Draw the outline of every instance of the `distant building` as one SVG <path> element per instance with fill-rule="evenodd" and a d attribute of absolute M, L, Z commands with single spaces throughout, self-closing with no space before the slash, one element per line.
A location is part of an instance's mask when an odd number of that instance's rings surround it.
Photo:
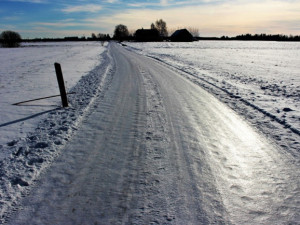
<path fill-rule="evenodd" d="M 194 39 L 190 32 L 186 29 L 182 29 L 175 31 L 171 36 L 171 38 L 170 36 L 171 41 L 176 42 L 190 42 L 194 41 Z"/>
<path fill-rule="evenodd" d="M 159 31 L 156 29 L 138 29 L 135 33 L 135 40 L 141 42 L 149 42 L 162 41 L 162 39 L 160 35 L 159 36 Z"/>

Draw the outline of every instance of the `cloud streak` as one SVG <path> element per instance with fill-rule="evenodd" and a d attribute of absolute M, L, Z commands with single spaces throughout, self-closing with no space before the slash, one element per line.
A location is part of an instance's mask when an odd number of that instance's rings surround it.
<path fill-rule="evenodd" d="M 94 13 L 102 10 L 102 6 L 94 4 L 88 4 L 86 5 L 81 5 L 73 6 L 69 6 L 63 9 L 62 8 L 62 12 L 67 13 L 72 13 L 83 12 L 87 12 Z"/>
<path fill-rule="evenodd" d="M 168 4 L 168 0 L 160 0 L 160 4 L 164 6 L 167 6 Z"/>
<path fill-rule="evenodd" d="M 10 0 L 9 1 L 13 2 L 17 2 L 32 3 L 46 3 L 49 1 L 45 0 Z"/>
<path fill-rule="evenodd" d="M 106 0 L 106 2 L 111 4 L 118 3 L 120 1 L 118 0 Z"/>
<path fill-rule="evenodd" d="M 36 23 L 32 24 L 35 26 L 44 27 L 51 27 L 56 28 L 54 27 L 61 28 L 76 27 L 85 25 L 85 26 L 88 24 L 74 22 L 60 21 L 56 22 L 51 22 L 53 23 L 47 22 L 49 23 L 45 22 Z"/>

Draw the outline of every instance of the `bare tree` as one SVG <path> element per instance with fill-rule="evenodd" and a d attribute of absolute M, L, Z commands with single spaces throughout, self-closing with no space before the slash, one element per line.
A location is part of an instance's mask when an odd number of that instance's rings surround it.
<path fill-rule="evenodd" d="M 199 34 L 199 29 L 195 27 L 187 27 L 189 28 L 185 28 L 192 34 L 193 37 L 199 37 L 200 33 Z"/>
<path fill-rule="evenodd" d="M 12 31 L 3 31 L 0 35 L 0 40 L 2 47 L 19 47 L 22 40 L 20 34 L 16 32 Z"/>
<path fill-rule="evenodd" d="M 167 27 L 166 22 L 161 19 L 159 21 L 158 19 L 155 23 L 155 27 L 159 32 L 162 37 L 167 37 L 168 35 Z"/>

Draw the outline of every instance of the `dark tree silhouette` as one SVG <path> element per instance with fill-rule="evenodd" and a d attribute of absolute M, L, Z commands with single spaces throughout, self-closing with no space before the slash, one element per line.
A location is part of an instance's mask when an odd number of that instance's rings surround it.
<path fill-rule="evenodd" d="M 150 27 L 152 30 L 157 28 L 155 26 L 153 23 L 152 23 Z"/>
<path fill-rule="evenodd" d="M 97 38 L 96 34 L 94 33 L 91 34 L 91 39 L 96 40 Z"/>
<path fill-rule="evenodd" d="M 123 40 L 127 39 L 129 36 L 129 32 L 127 26 L 123 25 L 124 24 L 120 24 L 116 26 L 114 32 L 114 39 L 122 41 Z"/>
<path fill-rule="evenodd" d="M 100 33 L 97 35 L 97 39 L 100 40 L 110 40 L 110 38 L 109 34 L 106 34 Z"/>
<path fill-rule="evenodd" d="M 291 35 L 289 36 L 281 34 L 272 35 L 270 34 L 254 34 L 256 35 L 248 34 L 241 34 L 243 35 L 239 35 L 231 39 L 242 40 L 249 40 L 266 41 L 300 41 L 300 36 L 295 36 Z"/>
<path fill-rule="evenodd" d="M 0 39 L 2 47 L 19 47 L 22 40 L 20 34 L 16 32 L 12 31 L 3 31 L 0 35 Z"/>
<path fill-rule="evenodd" d="M 161 19 L 159 21 L 158 19 L 155 23 L 155 27 L 159 32 L 162 37 L 167 37 L 168 35 L 167 27 L 166 22 Z M 152 29 L 152 26 L 151 27 Z"/>

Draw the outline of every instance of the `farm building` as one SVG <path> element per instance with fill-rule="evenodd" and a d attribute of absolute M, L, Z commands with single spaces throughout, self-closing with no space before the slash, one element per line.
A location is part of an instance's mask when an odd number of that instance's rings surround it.
<path fill-rule="evenodd" d="M 135 37 L 136 41 L 144 42 L 161 41 L 162 41 L 162 38 L 161 38 L 157 29 L 138 29 L 135 34 Z"/>
<path fill-rule="evenodd" d="M 170 36 L 171 41 L 176 42 L 189 42 L 194 41 L 194 39 L 190 32 L 186 29 L 182 29 L 175 31 L 171 36 L 171 38 Z"/>

